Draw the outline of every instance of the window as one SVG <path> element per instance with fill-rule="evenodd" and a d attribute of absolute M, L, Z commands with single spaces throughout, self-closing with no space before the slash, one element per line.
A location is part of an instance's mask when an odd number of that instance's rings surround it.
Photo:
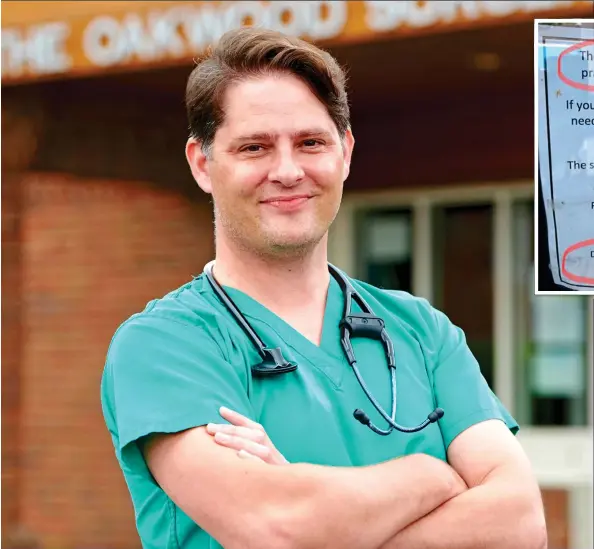
<path fill-rule="evenodd" d="M 533 202 L 521 202 L 514 205 L 514 298 L 516 349 L 516 395 L 517 417 L 520 422 L 542 426 L 586 425 L 587 421 L 587 304 L 587 298 L 583 296 L 561 295 L 535 296 L 534 282 L 533 244 L 534 240 L 533 223 Z"/>
<path fill-rule="evenodd" d="M 465 333 L 468 345 L 479 363 L 484 377 L 492 388 L 493 384 L 493 289 L 492 270 L 493 210 L 492 205 L 473 205 L 469 206 L 444 206 L 435 208 L 433 224 L 434 260 L 434 295 L 433 304 L 447 315 L 453 323 L 460 327 Z"/>
<path fill-rule="evenodd" d="M 357 277 L 377 287 L 393 290 L 400 290 L 412 292 L 412 217 L 410 209 L 374 209 L 360 212 L 357 217 Z"/>
<path fill-rule="evenodd" d="M 533 231 L 533 200 L 528 197 L 512 202 L 512 223 L 498 236 L 510 242 L 512 254 L 497 258 L 500 265 L 508 264 L 513 276 L 510 292 L 503 303 L 509 330 L 503 345 L 510 350 L 510 358 L 497 366 L 510 373 L 502 376 L 504 387 L 494 386 L 496 353 L 494 337 L 495 210 L 497 206 L 490 200 L 456 204 L 435 200 L 430 206 L 431 215 L 415 219 L 413 207 L 381 204 L 355 208 L 355 234 L 353 271 L 356 277 L 382 288 L 408 291 L 415 294 L 426 290 L 432 305 L 441 310 L 464 331 L 469 348 L 477 359 L 487 383 L 507 399 L 515 417 L 524 425 L 547 426 L 586 425 L 588 421 L 588 345 L 592 340 L 592 319 L 588 317 L 588 298 L 583 296 L 534 296 Z M 429 274 L 425 278 L 416 273 L 415 281 L 428 286 L 421 289 L 413 287 L 413 267 Z M 418 248 L 430 231 L 431 251 Z M 413 232 L 422 219 L 427 232 L 416 236 Z"/>

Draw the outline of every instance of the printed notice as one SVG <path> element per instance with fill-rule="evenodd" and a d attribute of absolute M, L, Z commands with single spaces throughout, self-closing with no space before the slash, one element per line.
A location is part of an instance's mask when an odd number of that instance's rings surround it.
<path fill-rule="evenodd" d="M 538 165 L 546 218 L 539 221 L 546 224 L 551 271 L 555 284 L 574 290 L 594 291 L 594 25 L 563 25 L 539 24 L 538 61 Z"/>

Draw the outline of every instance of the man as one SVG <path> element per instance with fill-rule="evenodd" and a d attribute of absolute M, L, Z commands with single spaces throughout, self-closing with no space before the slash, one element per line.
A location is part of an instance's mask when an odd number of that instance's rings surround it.
<path fill-rule="evenodd" d="M 486 384 L 460 330 L 428 303 L 403 292 L 387 291 L 350 279 L 352 286 L 385 322 L 385 330 L 393 342 L 398 385 L 396 418 L 403 425 L 416 424 L 438 405 L 446 415 L 420 432 L 379 435 L 353 418 L 353 409 L 371 407 L 339 343 L 345 292 L 328 271 L 327 232 L 337 213 L 354 146 L 343 73 L 333 58 L 310 44 L 272 32 L 246 28 L 228 33 L 190 75 L 186 98 L 191 135 L 185 153 L 197 185 L 214 198 L 216 255 L 212 274 L 266 345 L 280 348 L 283 358 L 298 368 L 280 375 L 254 376 L 251 368 L 263 359 L 204 273 L 127 320 L 116 332 L 108 353 L 102 385 L 102 408 L 136 511 L 137 526 L 144 548 L 300 549 L 319 548 L 396 549 L 541 549 L 547 545 L 540 493 L 527 460 L 514 436 L 518 426 Z M 365 384 L 383 407 L 390 408 L 390 371 L 381 341 L 353 339 L 353 347 Z M 374 409 L 367 409 L 371 421 L 382 429 L 386 424 Z"/>

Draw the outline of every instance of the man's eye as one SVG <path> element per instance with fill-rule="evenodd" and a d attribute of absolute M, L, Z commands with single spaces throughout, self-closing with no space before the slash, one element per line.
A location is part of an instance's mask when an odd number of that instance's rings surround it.
<path fill-rule="evenodd" d="M 315 139 L 308 139 L 302 142 L 307 147 L 314 147 L 322 144 L 319 140 Z"/>
<path fill-rule="evenodd" d="M 262 145 L 252 144 L 247 146 L 242 149 L 242 152 L 260 152 L 261 148 L 262 150 Z"/>

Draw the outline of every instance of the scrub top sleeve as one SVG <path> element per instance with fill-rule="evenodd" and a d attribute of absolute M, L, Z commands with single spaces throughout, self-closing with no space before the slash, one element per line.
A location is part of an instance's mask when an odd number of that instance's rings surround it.
<path fill-rule="evenodd" d="M 498 419 L 504 422 L 515 435 L 519 429 L 518 424 L 490 388 L 481 372 L 479 364 L 467 345 L 464 332 L 450 321 L 444 313 L 433 308 L 434 328 L 437 339 L 436 347 L 437 354 L 433 369 L 433 381 L 436 404 L 444 410 L 444 416 L 439 422 L 446 450 L 456 436 L 471 426 L 488 419 Z"/>
<path fill-rule="evenodd" d="M 172 433 L 204 425 L 210 422 L 227 423 L 219 414 L 219 407 L 225 406 L 253 419 L 254 412 L 248 399 L 247 378 L 244 364 L 231 364 L 225 360 L 220 348 L 205 329 L 176 322 L 168 319 L 146 317 L 128 321 L 117 332 L 109 349 L 106 369 L 110 375 L 110 383 L 105 384 L 111 394 L 106 396 L 105 401 L 111 403 L 119 451 L 132 442 L 152 433 Z"/>

